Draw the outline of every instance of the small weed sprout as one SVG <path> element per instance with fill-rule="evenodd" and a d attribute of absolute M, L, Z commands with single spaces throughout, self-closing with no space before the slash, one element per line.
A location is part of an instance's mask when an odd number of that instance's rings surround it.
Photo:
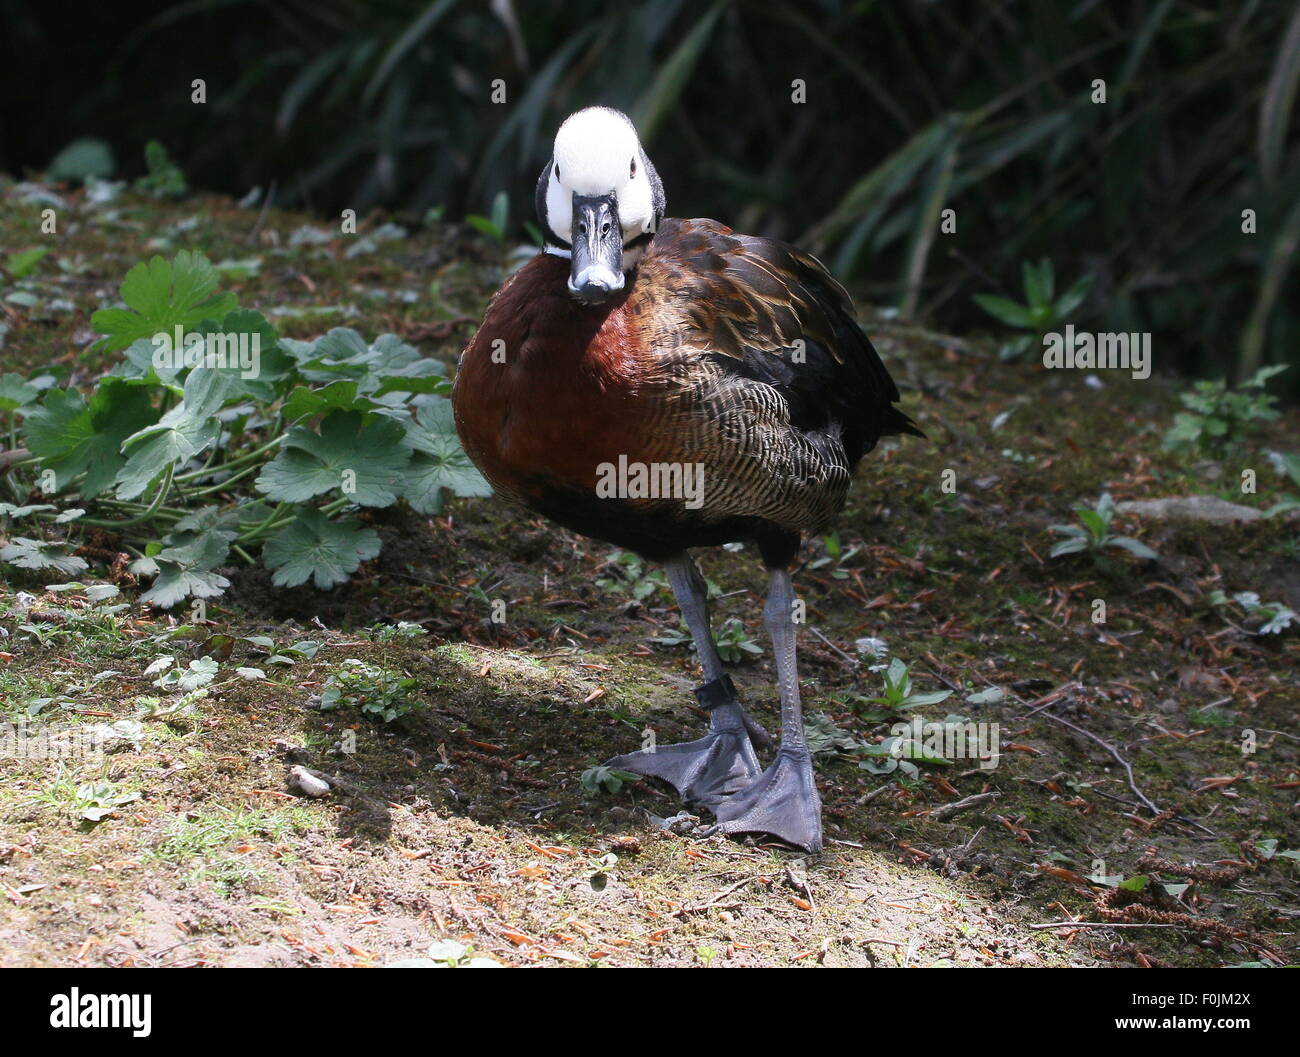
<path fill-rule="evenodd" d="M 1000 359 L 1007 360 L 1017 359 L 1036 346 L 1041 346 L 1043 335 L 1063 325 L 1068 316 L 1082 304 L 1092 283 L 1092 275 L 1084 276 L 1058 298 L 1054 299 L 1054 270 L 1050 260 L 1045 258 L 1036 266 L 1027 261 L 1021 264 L 1026 303 L 1021 304 L 1004 297 L 988 294 L 974 294 L 974 301 L 987 313 L 1011 327 L 1028 332 L 1005 343 L 1000 350 Z"/>
<path fill-rule="evenodd" d="M 366 636 L 378 643 L 389 643 L 397 641 L 409 641 L 427 635 L 427 630 L 418 624 L 401 620 L 396 625 L 386 624 L 376 624 L 365 631 Z"/>
<path fill-rule="evenodd" d="M 657 591 L 668 587 L 665 575 L 661 570 L 647 571 L 644 563 L 638 555 L 630 552 L 614 551 L 604 565 L 614 574 L 596 580 L 597 585 L 610 592 L 625 593 L 637 601 L 644 601 Z"/>
<path fill-rule="evenodd" d="M 1296 612 L 1281 602 L 1262 603 L 1258 593 L 1245 591 L 1235 593 L 1230 597 L 1221 590 L 1213 590 L 1208 597 L 1210 604 L 1216 608 L 1225 606 L 1232 602 L 1244 610 L 1251 622 L 1259 625 L 1255 630 L 1259 635 L 1278 634 L 1287 629 L 1300 619 Z"/>
<path fill-rule="evenodd" d="M 1050 526 L 1050 531 L 1066 537 L 1052 546 L 1049 557 L 1057 557 L 1084 551 L 1097 553 L 1110 548 L 1118 548 L 1144 560 L 1158 560 L 1158 553 L 1134 538 L 1115 535 L 1110 530 L 1115 511 L 1114 503 L 1109 493 L 1103 493 L 1095 506 L 1091 507 L 1081 503 L 1074 508 L 1074 512 L 1079 516 L 1081 524 L 1059 524 Z"/>
<path fill-rule="evenodd" d="M 617 794 L 627 784 L 641 780 L 640 776 L 633 773 L 599 764 L 585 770 L 580 777 L 581 786 L 591 795 L 598 795 L 602 793 Z"/>
<path fill-rule="evenodd" d="M 715 643 L 722 660 L 729 663 L 737 663 L 747 655 L 760 655 L 763 649 L 753 641 L 743 623 L 738 618 L 729 618 L 720 628 L 715 636 Z"/>
<path fill-rule="evenodd" d="M 481 234 L 496 242 L 499 246 L 503 246 L 508 232 L 509 208 L 509 198 L 505 191 L 500 191 L 495 197 L 492 204 L 490 217 L 474 214 L 467 215 L 464 220 Z"/>
<path fill-rule="evenodd" d="M 366 715 L 379 718 L 388 723 L 423 709 L 423 703 L 413 693 L 419 683 L 416 679 L 388 668 L 352 658 L 343 661 L 341 669 L 328 677 L 320 701 L 320 710 L 327 711 L 349 707 L 356 708 Z"/>
<path fill-rule="evenodd" d="M 850 576 L 848 570 L 844 567 L 859 551 L 861 547 L 855 546 L 845 550 L 837 530 L 823 537 L 823 543 L 827 555 L 809 563 L 808 568 L 814 570 L 832 566 L 831 576 L 836 579 L 846 579 Z"/>
<path fill-rule="evenodd" d="M 951 690 L 914 693 L 908 665 L 899 658 L 895 657 L 891 661 L 887 669 L 882 673 L 883 689 L 881 696 L 867 699 L 868 703 L 875 704 L 892 711 L 899 711 L 939 703 L 951 696 Z"/>
<path fill-rule="evenodd" d="M 1270 453 L 1270 458 L 1281 472 L 1285 474 L 1300 493 L 1300 454 L 1293 453 L 1284 455 L 1277 453 Z M 1295 510 L 1300 510 L 1300 494 L 1284 494 L 1276 504 L 1265 512 L 1265 517 L 1272 517 Z"/>
<path fill-rule="evenodd" d="M 78 786 L 74 803 L 74 810 L 81 819 L 92 824 L 96 824 L 115 814 L 118 808 L 140 799 L 141 793 L 119 791 L 112 782 L 91 782 Z"/>

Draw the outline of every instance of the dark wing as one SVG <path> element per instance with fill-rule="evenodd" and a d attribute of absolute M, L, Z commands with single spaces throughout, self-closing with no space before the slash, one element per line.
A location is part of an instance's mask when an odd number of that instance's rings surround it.
<path fill-rule="evenodd" d="M 664 220 L 642 262 L 629 306 L 643 322 L 645 341 L 659 360 L 659 371 L 672 391 L 673 428 L 686 431 L 694 450 L 704 452 L 707 475 L 711 464 L 716 488 L 707 490 L 721 513 L 761 516 L 791 528 L 819 529 L 843 504 L 853 466 L 883 435 L 921 432 L 894 404 L 900 394 L 870 342 L 855 321 L 848 295 L 815 258 L 776 241 L 734 234 L 724 226 L 708 220 Z"/>

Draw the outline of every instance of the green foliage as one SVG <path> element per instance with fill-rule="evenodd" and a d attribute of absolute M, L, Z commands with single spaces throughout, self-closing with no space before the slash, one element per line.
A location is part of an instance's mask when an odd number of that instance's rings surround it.
<path fill-rule="evenodd" d="M 1235 602 L 1257 626 L 1258 634 L 1278 634 L 1300 620 L 1300 615 L 1281 602 L 1264 603 L 1257 592 L 1235 592 L 1230 599 L 1224 591 L 1216 589 L 1210 593 L 1208 600 L 1213 607 L 1223 607 Z"/>
<path fill-rule="evenodd" d="M 1158 559 L 1159 555 L 1149 547 L 1135 539 L 1111 534 L 1110 527 L 1116 511 L 1110 493 L 1103 493 L 1094 508 L 1081 503 L 1073 507 L 1080 520 L 1080 524 L 1059 524 L 1050 526 L 1050 531 L 1066 537 L 1053 545 L 1049 557 L 1057 557 L 1084 551 L 1099 553 L 1106 549 L 1119 549 L 1145 560 Z"/>
<path fill-rule="evenodd" d="M 810 752 L 815 756 L 824 756 L 860 752 L 866 748 L 865 743 L 851 733 L 838 726 L 828 717 L 822 713 L 806 711 L 804 715 L 804 730 L 805 740 Z"/>
<path fill-rule="evenodd" d="M 139 192 L 158 198 L 181 198 L 187 193 L 188 188 L 184 173 L 171 159 L 162 143 L 157 140 L 150 140 L 146 145 L 145 154 L 147 174 L 135 181 L 134 188 Z"/>
<path fill-rule="evenodd" d="M 1264 859 L 1284 858 L 1300 864 L 1300 850 L 1288 849 L 1281 849 L 1280 842 L 1277 838 L 1256 839 L 1253 843 L 1254 850 Z"/>
<path fill-rule="evenodd" d="M 859 761 L 858 767 L 876 775 L 894 774 L 905 781 L 918 778 L 920 774 L 919 763 L 937 766 L 949 766 L 952 762 L 926 746 L 923 739 L 919 741 L 909 733 L 889 735 L 878 744 L 861 746 L 858 751 L 865 759 Z M 938 726 L 945 731 L 950 727 L 963 727 L 967 722 L 966 717 L 950 714 Z"/>
<path fill-rule="evenodd" d="M 1186 410 L 1177 414 L 1173 425 L 1164 436 L 1163 445 L 1167 450 L 1191 450 L 1208 457 L 1222 458 L 1241 445 L 1257 424 L 1277 419 L 1276 399 L 1265 391 L 1266 380 L 1288 369 L 1284 364 L 1261 368 L 1237 388 L 1230 390 L 1224 380 L 1201 380 L 1179 397 Z"/>
<path fill-rule="evenodd" d="M 737 618 L 730 618 L 715 632 L 715 642 L 720 658 L 729 663 L 737 663 L 748 655 L 753 656 L 762 654 L 762 648 L 753 641 L 743 623 Z"/>
<path fill-rule="evenodd" d="M 882 673 L 883 689 L 879 696 L 866 699 L 867 703 L 880 706 L 891 711 L 899 711 L 939 703 L 951 696 L 951 691 L 947 690 L 927 692 L 914 692 L 909 666 L 899 658 L 894 657 Z"/>
<path fill-rule="evenodd" d="M 987 294 L 975 294 L 973 300 L 989 314 L 1010 327 L 1030 332 L 1005 343 L 1000 350 L 1001 359 L 1008 360 L 1018 358 L 1033 348 L 1041 348 L 1043 335 L 1064 327 L 1070 316 L 1083 302 L 1092 283 L 1092 275 L 1085 275 L 1059 297 L 1054 299 L 1054 270 L 1050 259 L 1044 257 L 1037 266 L 1024 261 L 1022 271 L 1026 302 L 1022 304 L 1000 296 Z"/>
<path fill-rule="evenodd" d="M 354 518 L 330 519 L 320 510 L 308 507 L 297 517 L 266 540 L 263 555 L 267 566 L 274 570 L 273 582 L 280 587 L 297 587 L 311 578 L 318 589 L 325 590 L 346 581 L 362 562 L 376 557 L 382 548 L 375 529 L 364 527 Z"/>
<path fill-rule="evenodd" d="M 157 659 L 146 668 L 145 675 L 162 673 L 152 684 L 164 690 L 188 693 L 208 687 L 214 682 L 219 670 L 219 663 L 211 657 L 204 657 L 192 660 L 183 668 L 174 656 L 166 655 Z"/>
<path fill-rule="evenodd" d="M 20 568 L 55 571 L 65 574 L 73 574 L 89 567 L 82 558 L 68 554 L 67 544 L 20 537 L 13 537 L 9 544 L 0 549 L 0 560 Z"/>
<path fill-rule="evenodd" d="M 861 547 L 854 546 L 845 551 L 837 529 L 822 538 L 827 556 L 816 559 L 809 563 L 808 568 L 814 570 L 831 566 L 830 574 L 833 578 L 843 580 L 848 578 L 850 574 L 846 566 L 857 554 Z"/>
<path fill-rule="evenodd" d="M 625 784 L 640 781 L 640 775 L 603 765 L 599 765 L 587 769 L 580 775 L 580 784 L 590 795 L 597 795 L 601 793 L 618 794 Z"/>
<path fill-rule="evenodd" d="M 403 959 L 387 964 L 387 968 L 498 968 L 502 965 L 493 959 L 475 955 L 473 946 L 460 943 L 450 939 L 433 941 L 428 950 L 427 957 Z"/>
<path fill-rule="evenodd" d="M 8 372 L 0 376 L 0 412 L 12 412 L 23 408 L 39 399 L 41 390 L 34 385 L 30 384 L 18 373 Z"/>
<path fill-rule="evenodd" d="M 76 113 L 84 126 L 121 128 L 149 97 L 149 115 L 179 157 L 194 157 L 207 185 L 231 191 L 254 186 L 292 160 L 293 176 L 277 188 L 277 204 L 331 211 L 382 206 L 416 215 L 445 204 L 447 216 L 481 215 L 499 231 L 493 204 L 504 190 L 512 206 L 508 237 L 523 237 L 535 181 L 560 120 L 593 100 L 620 106 L 636 119 L 674 205 L 754 231 L 781 231 L 902 309 L 960 333 L 971 318 L 970 294 L 1019 277 L 1022 261 L 1053 255 L 1060 270 L 1105 275 L 1108 289 L 1096 306 L 1099 330 L 1160 333 L 1162 364 L 1219 372 L 1237 357 L 1243 374 L 1294 355 L 1300 330 L 1293 250 L 1300 230 L 1300 152 L 1296 151 L 1300 13 L 1287 3 L 977 4 L 955 17 L 949 4 L 820 0 L 816 5 L 748 3 L 467 4 L 449 0 L 395 0 L 365 5 L 324 4 L 248 33 L 242 5 L 174 2 L 135 29 L 92 92 L 75 71 L 45 86 L 48 113 Z M 169 45 L 189 36 L 219 55 L 238 55 L 239 76 L 208 78 L 208 107 L 195 108 L 188 91 L 160 92 L 157 84 L 188 84 L 195 72 L 189 51 Z M 790 77 L 754 79 L 753 70 L 800 70 L 808 91 L 792 108 Z M 49 30 L 44 46 L 16 48 L 15 60 L 33 63 L 60 43 Z M 955 238 L 939 227 L 944 208 L 959 217 Z M 853 116 L 853 136 L 834 135 L 847 113 Z M 481 71 L 482 85 L 467 91 L 466 71 Z M 1105 77 L 1106 98 L 1096 98 L 1092 79 Z M 57 175 L 80 179 L 87 165 Z"/>
<path fill-rule="evenodd" d="M 40 262 L 50 251 L 49 247 L 35 247 L 28 250 L 12 253 L 7 256 L 5 262 L 5 270 L 16 280 L 24 279 L 36 269 Z"/>
<path fill-rule="evenodd" d="M 408 641 L 420 638 L 428 634 L 427 630 L 418 624 L 400 620 L 396 625 L 377 624 L 365 630 L 364 634 L 374 641 L 382 643 L 389 643 L 397 641 Z"/>
<path fill-rule="evenodd" d="M 1280 469 L 1300 493 L 1300 454 L 1282 454 L 1274 453 L 1269 456 L 1274 459 Z M 1277 503 L 1266 512 L 1266 517 L 1272 517 L 1295 510 L 1300 508 L 1300 494 L 1285 494 Z M 4 389 L 0 384 L 0 394 Z M 0 408 L 4 407 L 2 401 L 0 401 Z"/>
<path fill-rule="evenodd" d="M 41 531 L 66 524 L 74 537 L 88 527 L 108 528 L 137 554 L 131 571 L 153 581 L 142 600 L 167 609 L 188 598 L 217 598 L 230 584 L 220 570 L 234 558 L 251 564 L 258 550 L 278 586 L 332 588 L 380 552 L 379 534 L 350 514 L 403 501 L 420 513 L 440 513 L 446 493 L 481 497 L 490 491 L 461 448 L 454 427 L 443 368 L 389 333 L 368 344 L 356 331 L 338 327 L 313 342 L 282 340 L 261 313 L 239 308 L 233 294 L 218 292 L 219 275 L 203 255 L 183 250 L 170 262 L 158 257 L 130 269 L 120 291 L 126 306 L 94 314 L 105 347 L 123 356 L 87 397 L 77 388 L 42 390 L 14 373 L 0 377 L 0 410 L 23 420 L 14 432 L 31 456 L 8 475 L 16 496 L 40 487 L 53 500 L 74 490 L 86 507 L 64 510 L 55 504 L 0 504 L 0 517 L 29 519 L 35 528 L 9 540 L 0 559 L 20 568 L 75 573 L 87 567 L 68 541 Z M 176 357 L 150 339 L 159 331 L 171 338 L 178 325 L 187 336 Z"/>
<path fill-rule="evenodd" d="M 216 294 L 220 276 L 205 256 L 197 252 L 182 249 L 170 263 L 159 256 L 133 266 L 120 287 L 120 296 L 128 307 L 99 310 L 92 317 L 91 323 L 104 337 L 94 347 L 116 352 L 159 333 L 171 335 L 177 326 L 189 331 L 206 319 L 220 319 L 237 306 L 234 293 Z"/>
<path fill-rule="evenodd" d="M 605 564 L 611 575 L 598 578 L 595 583 L 606 591 L 625 594 L 637 601 L 644 601 L 659 590 L 669 588 L 663 570 L 647 570 L 644 562 L 637 554 L 615 550 L 611 553 Z"/>
<path fill-rule="evenodd" d="M 61 150 L 51 163 L 46 173 L 48 180 L 76 182 L 92 178 L 106 179 L 114 175 L 115 163 L 110 146 L 103 140 L 91 137 L 84 137 L 73 141 Z"/>
<path fill-rule="evenodd" d="M 343 660 L 340 670 L 329 676 L 321 695 L 320 708 L 327 711 L 349 707 L 389 723 L 424 708 L 424 703 L 415 695 L 418 685 L 417 679 L 384 666 L 376 665 L 354 658 Z"/>
<path fill-rule="evenodd" d="M 500 245 L 504 243 L 508 229 L 509 199 L 505 192 L 500 192 L 494 197 L 490 218 L 472 214 L 465 217 L 466 221 L 480 233 L 492 239 Z"/>
<path fill-rule="evenodd" d="M 80 476 L 79 494 L 87 499 L 105 492 L 113 483 L 127 462 L 121 453 L 123 443 L 157 418 L 157 411 L 145 390 L 115 379 L 104 378 L 87 401 L 77 389 L 51 389 L 40 406 L 26 413 L 26 446 L 39 459 L 43 469 L 54 471 L 56 491 L 62 491 Z"/>
<path fill-rule="evenodd" d="M 115 814 L 119 808 L 140 799 L 141 793 L 121 791 L 111 782 L 100 781 L 81 784 L 77 787 L 71 808 L 79 818 L 91 824 L 96 824 Z"/>

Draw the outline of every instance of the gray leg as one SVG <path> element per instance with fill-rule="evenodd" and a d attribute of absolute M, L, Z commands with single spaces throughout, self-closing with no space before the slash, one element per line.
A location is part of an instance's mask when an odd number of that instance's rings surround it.
<path fill-rule="evenodd" d="M 694 561 L 688 555 L 665 563 L 665 571 L 684 619 L 691 633 L 700 659 L 705 686 L 724 677 L 725 672 L 712 635 L 707 596 L 707 584 Z M 733 729 L 738 722 L 743 725 L 752 740 L 761 747 L 768 748 L 773 747 L 773 741 L 761 725 L 755 721 L 732 695 L 734 699 L 711 710 L 710 730 Z"/>
<path fill-rule="evenodd" d="M 793 619 L 794 592 L 788 571 L 773 569 L 764 614 L 773 645 L 782 718 L 781 746 L 775 761 L 750 787 L 726 800 L 715 812 L 720 822 L 714 831 L 728 833 L 765 832 L 814 853 L 822 849 L 821 805 L 814 779 L 811 758 L 804 735 L 796 662 L 795 626 Z"/>
<path fill-rule="evenodd" d="M 661 778 L 676 787 L 683 799 L 713 809 L 735 792 L 750 785 L 760 772 L 750 738 L 771 744 L 769 738 L 738 703 L 726 677 L 711 632 L 708 614 L 706 584 L 692 560 L 684 555 L 666 563 L 666 572 L 680 609 L 697 646 L 706 686 L 713 690 L 709 733 L 694 742 L 662 745 L 613 758 L 606 765 L 631 772 Z M 716 702 L 719 693 L 731 698 Z"/>

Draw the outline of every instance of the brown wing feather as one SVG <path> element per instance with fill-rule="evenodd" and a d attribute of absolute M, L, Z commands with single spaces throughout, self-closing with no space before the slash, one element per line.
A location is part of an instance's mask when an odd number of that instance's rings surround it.
<path fill-rule="evenodd" d="M 712 220 L 664 221 L 641 264 L 627 307 L 641 326 L 641 340 L 652 356 L 660 406 L 654 426 L 666 461 L 697 461 L 705 466 L 705 512 L 710 516 L 755 516 L 789 530 L 820 530 L 843 505 L 855 463 L 886 433 L 919 432 L 894 405 L 899 393 L 869 341 L 853 319 L 849 297 L 815 258 L 779 242 L 737 235 Z"/>

